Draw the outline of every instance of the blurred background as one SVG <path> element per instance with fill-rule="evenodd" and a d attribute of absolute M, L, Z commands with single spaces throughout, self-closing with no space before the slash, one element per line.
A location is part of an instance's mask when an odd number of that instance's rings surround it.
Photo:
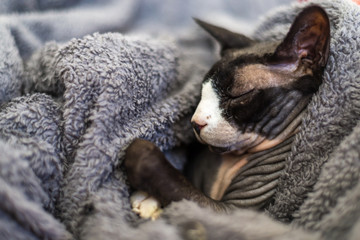
<path fill-rule="evenodd" d="M 197 0 L 0 0 L 0 33 L 11 35 L 15 42 L 15 46 L 24 60 L 28 59 L 34 51 L 40 48 L 48 41 L 66 42 L 73 38 L 80 38 L 88 34 L 111 32 L 119 32 L 125 34 L 145 35 L 153 37 L 176 39 L 187 39 L 186 41 L 196 38 L 201 38 L 204 33 L 193 21 L 193 17 L 198 18 L 243 34 L 251 34 L 264 15 L 273 8 L 297 2 L 297 0 Z M 0 45 L 11 45 L 11 43 L 0 39 Z"/>
<path fill-rule="evenodd" d="M 244 22 L 247 27 L 246 31 L 250 31 L 251 27 L 270 9 L 280 5 L 286 5 L 297 0 L 220 0 L 219 0 L 0 0 L 0 14 L 37 12 L 58 11 L 72 11 L 86 8 L 96 10 L 98 14 L 111 10 L 116 11 L 121 15 L 123 19 L 127 19 L 129 24 L 123 31 L 136 30 L 141 31 L 152 32 L 168 30 L 172 31 L 180 29 L 193 23 L 192 17 L 197 17 L 209 21 L 222 23 L 225 25 L 232 25 L 235 20 Z M 99 15 L 90 15 L 94 20 Z M 107 15 L 109 18 L 113 17 L 112 13 Z"/>
<path fill-rule="evenodd" d="M 200 18 L 207 21 L 229 26 L 231 28 L 236 28 L 236 22 L 243 22 L 247 29 L 241 29 L 244 31 L 249 32 L 254 25 L 259 21 L 264 14 L 272 8 L 282 5 L 287 5 L 295 0 L 240 0 L 171 0 L 166 1 L 160 0 L 144 0 L 139 4 L 138 17 L 139 20 L 136 23 L 136 28 L 145 29 L 149 30 L 150 29 L 158 30 L 163 28 L 172 29 L 178 29 L 182 26 L 186 26 L 193 24 L 192 17 Z"/>

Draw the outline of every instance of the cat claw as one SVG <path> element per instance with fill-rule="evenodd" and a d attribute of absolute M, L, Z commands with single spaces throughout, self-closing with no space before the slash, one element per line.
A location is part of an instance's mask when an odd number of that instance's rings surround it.
<path fill-rule="evenodd" d="M 161 206 L 158 200 L 157 200 L 153 197 L 148 195 L 146 192 L 141 191 L 137 191 L 132 194 L 130 198 L 130 202 L 132 207 L 132 210 L 142 218 L 148 219 L 155 220 L 159 217 L 162 212 Z"/>

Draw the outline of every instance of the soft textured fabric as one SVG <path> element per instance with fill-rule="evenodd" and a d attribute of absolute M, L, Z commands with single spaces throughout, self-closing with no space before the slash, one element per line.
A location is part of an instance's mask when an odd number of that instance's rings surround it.
<path fill-rule="evenodd" d="M 183 151 L 188 143 L 194 140 L 189 120 L 199 99 L 201 81 L 206 71 L 217 58 L 213 43 L 207 36 L 181 17 L 181 6 L 191 6 L 187 1 L 182 5 L 160 1 L 26 1 L 9 1 L 0 6 L 0 60 L 0 188 L 0 239 L 249 239 L 357 239 L 360 225 L 360 188 L 359 183 L 360 155 L 360 59 L 360 7 L 351 1 L 316 1 L 328 12 L 331 22 L 330 58 L 324 73 L 324 82 L 308 106 L 308 111 L 294 142 L 272 203 L 263 213 L 241 208 L 228 215 L 215 213 L 188 201 L 175 202 L 165 209 L 161 218 L 155 222 L 141 220 L 130 210 L 128 185 L 121 165 L 125 149 L 134 138 L 139 137 L 153 141 L 164 151 L 173 165 L 181 169 L 185 160 Z M 264 18 L 252 34 L 256 40 L 282 39 L 297 13 L 309 3 L 297 4 L 273 10 Z M 236 6 L 246 12 L 242 1 L 232 1 L 227 5 L 214 0 L 208 2 L 208 20 L 214 17 L 210 10 L 213 5 L 234 18 Z M 169 27 L 156 37 L 143 36 L 163 28 L 158 17 L 161 10 L 172 9 Z M 198 7 L 200 15 L 205 15 L 206 7 L 201 8 L 198 0 L 191 7 Z M 238 28 L 248 28 L 240 18 Z"/>

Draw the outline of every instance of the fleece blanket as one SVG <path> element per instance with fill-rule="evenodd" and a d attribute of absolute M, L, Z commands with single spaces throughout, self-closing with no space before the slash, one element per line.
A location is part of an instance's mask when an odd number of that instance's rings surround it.
<path fill-rule="evenodd" d="M 163 27 L 157 17 L 148 16 L 151 9 L 160 14 L 164 7 L 162 1 L 27 1 L 9 1 L 1 5 L 0 30 L 0 102 L 0 239 L 264 239 L 357 239 L 360 233 L 360 187 L 359 183 L 360 157 L 360 72 L 358 67 L 360 62 L 360 7 L 351 1 L 316 1 L 328 12 L 331 22 L 331 39 L 330 55 L 320 90 L 313 98 L 293 145 L 271 205 L 263 213 L 241 208 L 230 214 L 218 214 L 188 201 L 173 203 L 165 209 L 160 219 L 153 221 L 140 220 L 130 209 L 129 200 L 130 191 L 122 165 L 124 150 L 133 139 L 139 137 L 153 141 L 164 151 L 173 165 L 180 170 L 186 161 L 184 150 L 193 139 L 189 119 L 199 99 L 202 76 L 217 58 L 216 47 L 204 33 L 191 28 L 184 30 L 185 22 L 174 9 L 179 10 L 181 5 L 165 3 L 172 8 L 170 27 L 156 36 L 143 36 Z M 282 39 L 297 13 L 309 3 L 296 3 L 273 10 L 264 17 L 251 36 L 259 40 Z M 241 3 L 231 3 L 226 10 L 243 7 Z M 239 19 L 239 26 L 245 26 L 243 19 Z M 222 4 L 210 1 L 215 7 Z M 133 17 L 141 15 L 140 22 Z"/>

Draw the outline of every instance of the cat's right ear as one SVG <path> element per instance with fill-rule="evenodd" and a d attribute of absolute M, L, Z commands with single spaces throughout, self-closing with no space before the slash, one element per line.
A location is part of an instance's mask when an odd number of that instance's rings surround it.
<path fill-rule="evenodd" d="M 194 17 L 194 19 L 198 25 L 199 25 L 218 41 L 221 46 L 221 55 L 223 55 L 226 50 L 233 49 L 239 49 L 250 46 L 254 43 L 254 41 L 244 35 L 236 33 L 233 32 L 221 27 L 216 26 L 198 19 Z"/>
<path fill-rule="evenodd" d="M 295 19 L 288 33 L 281 44 L 277 48 L 272 58 L 272 61 L 280 63 L 284 65 L 291 64 L 297 64 L 298 66 L 302 65 L 314 72 L 318 72 L 323 68 L 324 68 L 327 62 L 329 54 L 330 34 L 330 24 L 329 19 L 325 11 L 319 6 L 315 5 L 311 5 L 302 10 Z"/>

